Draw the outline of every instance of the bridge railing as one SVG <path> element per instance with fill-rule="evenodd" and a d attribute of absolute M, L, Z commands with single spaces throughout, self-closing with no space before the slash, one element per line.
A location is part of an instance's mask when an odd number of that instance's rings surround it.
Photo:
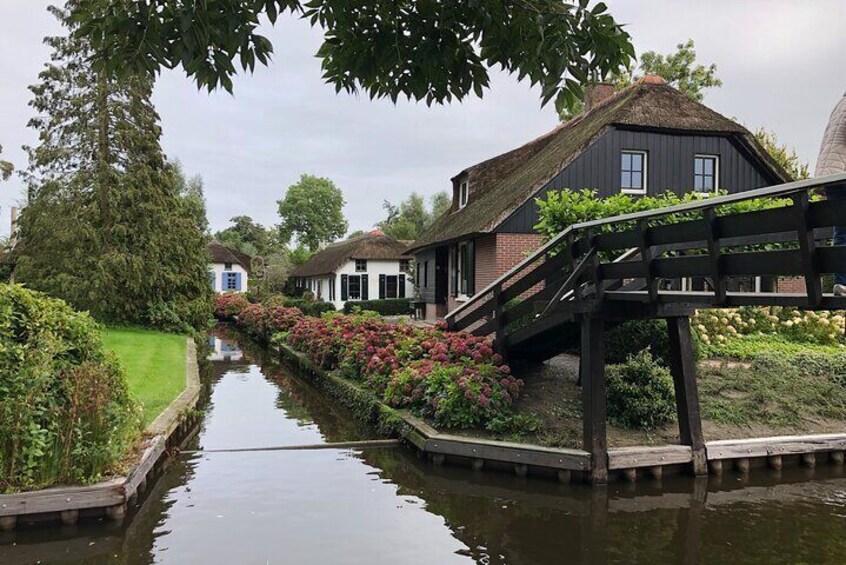
<path fill-rule="evenodd" d="M 821 178 L 795 182 L 641 212 L 571 225 L 447 316 L 447 323 L 452 329 L 471 331 L 479 335 L 494 335 L 501 348 L 516 328 L 554 310 L 561 304 L 585 298 L 623 300 L 690 302 L 712 307 L 751 304 L 793 305 L 808 308 L 846 308 L 846 300 L 822 294 L 822 275 L 846 270 L 846 246 L 818 246 L 818 239 L 836 225 L 846 224 L 846 199 L 816 200 L 811 195 L 832 185 L 846 184 L 846 173 Z M 729 293 L 727 282 L 733 277 L 760 277 L 803 277 L 805 284 L 804 294 Z M 663 291 L 662 281 L 701 277 L 708 281 L 709 291 Z M 778 200 L 778 207 L 743 212 L 732 206 L 757 199 Z"/>

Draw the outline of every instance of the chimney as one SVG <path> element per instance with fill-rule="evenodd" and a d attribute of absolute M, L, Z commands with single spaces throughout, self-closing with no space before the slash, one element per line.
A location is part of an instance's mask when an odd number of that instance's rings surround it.
<path fill-rule="evenodd" d="M 615 89 L 614 85 L 607 83 L 593 83 L 585 86 L 584 99 L 585 111 L 589 111 L 597 106 L 609 98 L 615 93 Z"/>
<path fill-rule="evenodd" d="M 664 78 L 659 75 L 655 74 L 647 74 L 639 81 L 643 84 L 664 85 L 668 83 Z"/>

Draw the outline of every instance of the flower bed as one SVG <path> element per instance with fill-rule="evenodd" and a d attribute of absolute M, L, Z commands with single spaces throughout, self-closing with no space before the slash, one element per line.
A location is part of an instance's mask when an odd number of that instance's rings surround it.
<path fill-rule="evenodd" d="M 366 314 L 358 315 L 328 314 L 318 318 L 304 315 L 296 308 L 274 307 L 247 304 L 234 317 L 235 323 L 258 341 L 283 343 L 307 355 L 314 363 L 327 370 L 337 370 L 345 377 L 362 382 L 389 406 L 405 408 L 431 419 L 438 425 L 456 428 L 484 427 L 495 419 L 500 423 L 513 415 L 512 405 L 524 383 L 513 377 L 499 354 L 493 352 L 491 340 L 464 333 L 447 332 L 442 326 L 422 328 L 404 324 L 392 324 L 381 321 L 378 316 Z"/>

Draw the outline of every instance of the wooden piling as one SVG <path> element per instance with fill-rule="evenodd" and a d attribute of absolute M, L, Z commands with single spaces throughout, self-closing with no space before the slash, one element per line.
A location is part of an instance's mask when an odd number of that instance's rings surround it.
<path fill-rule="evenodd" d="M 514 468 L 515 474 L 519 477 L 526 477 L 528 473 L 528 466 L 525 464 L 515 464 Z"/>
<path fill-rule="evenodd" d="M 783 468 L 783 461 L 781 455 L 774 455 L 767 458 L 767 462 L 769 467 L 774 470 L 779 471 Z"/>
<path fill-rule="evenodd" d="M 811 452 L 812 453 L 805 453 L 801 454 L 801 461 L 803 466 L 813 469 L 816 465 L 816 458 L 815 453 Z"/>
<path fill-rule="evenodd" d="M 635 483 L 637 479 L 637 471 L 635 468 L 623 469 L 623 475 L 626 480 L 630 483 Z"/>
<path fill-rule="evenodd" d="M 738 458 L 735 462 L 736 469 L 742 474 L 746 475 L 749 471 L 750 467 L 750 460 L 747 458 Z"/>
<path fill-rule="evenodd" d="M 583 449 L 591 454 L 591 468 L 588 479 L 594 484 L 607 484 L 608 475 L 606 417 L 605 362 L 604 337 L 604 320 L 586 315 L 581 322 L 582 368 L 583 428 Z"/>
<path fill-rule="evenodd" d="M 70 510 L 65 510 L 60 513 L 60 517 L 62 524 L 67 525 L 71 525 L 75 524 L 78 520 L 79 516 L 79 511 L 75 509 Z"/>
<path fill-rule="evenodd" d="M 667 327 L 669 335 L 670 369 L 673 379 L 679 427 L 680 442 L 691 447 L 692 455 L 692 468 L 695 475 L 703 475 L 708 473 L 704 439 L 702 432 L 700 409 L 696 379 L 696 365 L 689 316 L 667 318 Z"/>
<path fill-rule="evenodd" d="M 471 465 L 471 466 L 474 471 L 481 471 L 484 467 L 484 463 L 485 463 L 484 459 L 478 458 L 472 460 Z"/>
<path fill-rule="evenodd" d="M 127 508 L 126 502 L 106 508 L 106 514 L 108 518 L 116 522 L 122 521 L 126 514 Z"/>
<path fill-rule="evenodd" d="M 558 470 L 557 475 L 558 481 L 563 484 L 570 484 L 572 477 L 572 472 L 569 470 Z"/>

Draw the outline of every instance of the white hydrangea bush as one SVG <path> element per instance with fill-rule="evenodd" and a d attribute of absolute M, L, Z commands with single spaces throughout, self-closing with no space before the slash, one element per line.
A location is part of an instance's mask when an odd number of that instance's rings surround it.
<path fill-rule="evenodd" d="M 794 341 L 826 345 L 839 345 L 844 348 L 844 327 L 846 316 L 843 311 L 803 311 L 795 308 L 773 307 L 740 307 L 742 308 L 700 310 L 695 313 L 692 323 L 699 339 L 706 346 L 714 345 L 719 346 L 740 335 L 765 334 L 780 334 Z"/>

